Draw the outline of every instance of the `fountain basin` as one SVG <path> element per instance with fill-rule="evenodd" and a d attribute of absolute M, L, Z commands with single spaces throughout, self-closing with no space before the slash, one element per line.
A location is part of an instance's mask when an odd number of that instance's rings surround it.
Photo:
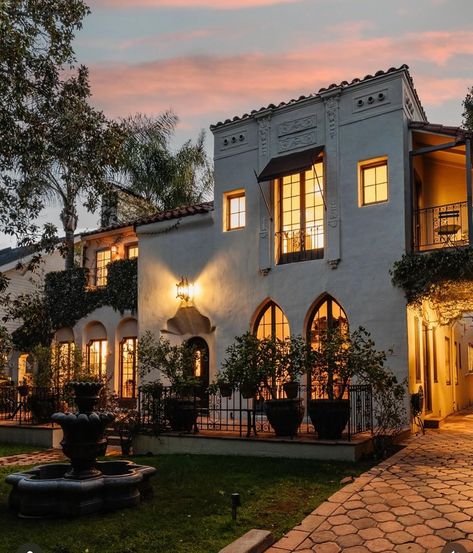
<path fill-rule="evenodd" d="M 27 471 L 10 474 L 6 478 L 6 482 L 13 486 L 9 498 L 9 508 L 23 518 L 72 517 L 103 511 L 110 511 L 135 506 L 143 499 L 152 496 L 152 490 L 149 480 L 157 471 L 154 467 L 140 465 L 124 460 L 96 462 L 96 468 L 101 474 L 85 479 L 75 479 L 65 475 L 72 469 L 69 463 L 56 463 L 37 466 Z"/>

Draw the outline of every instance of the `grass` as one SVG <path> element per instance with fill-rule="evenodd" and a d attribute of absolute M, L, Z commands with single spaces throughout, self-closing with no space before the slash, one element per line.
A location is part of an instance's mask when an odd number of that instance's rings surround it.
<path fill-rule="evenodd" d="M 43 447 L 24 444 L 18 444 L 12 443 L 0 442 L 0 457 L 10 456 L 25 453 L 29 453 L 44 450 Z"/>
<path fill-rule="evenodd" d="M 159 470 L 153 479 L 154 497 L 135 508 L 112 513 L 83 517 L 78 519 L 32 520 L 19 519 L 8 511 L 7 502 L 9 487 L 4 482 L 4 478 L 12 469 L 0 469 L 0 551 L 16 551 L 21 543 L 37 543 L 44 553 L 195 553 L 214 553 L 253 527 L 269 529 L 278 537 L 291 528 L 340 487 L 340 479 L 348 475 L 356 475 L 367 469 L 369 465 L 285 459 L 179 455 L 162 455 L 157 457 L 138 458 L 136 462 L 155 466 Z M 239 510 L 237 522 L 231 521 L 230 494 L 239 491 L 242 505 Z"/>

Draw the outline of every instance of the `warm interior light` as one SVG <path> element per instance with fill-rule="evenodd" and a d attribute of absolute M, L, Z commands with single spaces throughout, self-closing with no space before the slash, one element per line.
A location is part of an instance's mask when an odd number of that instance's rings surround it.
<path fill-rule="evenodd" d="M 113 255 L 117 255 L 118 253 L 118 246 L 116 245 L 112 245 L 111 248 L 111 252 Z"/>
<path fill-rule="evenodd" d="M 194 294 L 194 285 L 188 281 L 187 277 L 181 277 L 180 282 L 176 284 L 177 292 L 176 297 L 186 302 L 192 301 Z"/>

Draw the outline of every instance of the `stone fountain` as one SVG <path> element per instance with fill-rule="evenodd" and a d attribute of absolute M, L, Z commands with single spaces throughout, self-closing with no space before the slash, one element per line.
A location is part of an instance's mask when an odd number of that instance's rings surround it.
<path fill-rule="evenodd" d="M 6 477 L 6 482 L 13 486 L 9 499 L 10 508 L 21 517 L 52 517 L 77 516 L 102 511 L 114 510 L 137 505 L 143 496 L 148 496 L 153 492 L 148 479 L 156 473 L 155 467 L 139 465 L 126 460 L 96 461 L 97 457 L 105 455 L 107 444 L 105 428 L 115 418 L 112 413 L 94 411 L 103 384 L 90 382 L 76 382 L 72 384 L 78 409 L 78 413 L 55 413 L 51 419 L 62 427 L 64 436 L 61 443 L 64 454 L 70 459 L 70 463 L 56 463 L 38 466 L 26 471 L 12 474 Z"/>

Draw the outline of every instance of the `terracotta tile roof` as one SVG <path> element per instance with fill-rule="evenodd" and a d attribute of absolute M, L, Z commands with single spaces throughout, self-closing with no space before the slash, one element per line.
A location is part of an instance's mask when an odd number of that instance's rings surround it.
<path fill-rule="evenodd" d="M 210 212 L 214 210 L 214 201 L 210 201 L 190 206 L 184 206 L 169 210 L 159 212 L 154 215 L 143 218 L 138 220 L 133 223 L 134 227 L 145 225 L 157 222 L 181 218 L 198 214 L 202 214 Z"/>
<path fill-rule="evenodd" d="M 377 71 L 374 75 L 369 74 L 362 78 L 356 78 L 351 81 L 352 82 L 344 81 L 338 84 L 334 83 L 325 88 L 318 89 L 318 92 L 312 93 L 306 96 L 301 96 L 296 99 L 292 99 L 287 102 L 282 102 L 277 105 L 273 104 L 254 110 L 241 116 L 236 116 L 231 119 L 227 119 L 210 126 L 211 130 L 221 127 L 233 122 L 248 119 L 259 113 L 267 110 L 280 108 L 285 106 L 292 105 L 305 100 L 312 98 L 320 97 L 322 93 L 334 88 L 340 88 L 344 89 L 357 84 L 369 81 L 378 77 L 397 72 L 404 72 L 406 75 L 411 85 L 415 97 L 418 102 L 423 115 L 426 119 L 426 115 L 417 92 L 414 86 L 413 80 L 409 72 L 409 67 L 405 64 L 404 64 L 398 68 L 392 67 L 385 71 L 381 70 Z"/>
<path fill-rule="evenodd" d="M 210 201 L 190 206 L 184 206 L 176 208 L 170 210 L 162 211 L 150 216 L 140 218 L 126 223 L 116 224 L 90 231 L 81 234 L 81 237 L 89 236 L 129 227 L 137 228 L 135 227 L 162 221 L 170 220 L 213 211 L 214 207 L 214 201 Z"/>
<path fill-rule="evenodd" d="M 468 138 L 473 138 L 473 132 L 460 127 L 441 125 L 443 124 L 433 124 L 428 122 L 418 121 L 411 121 L 409 124 L 409 128 L 413 130 L 421 130 L 429 132 L 442 134 L 455 137 L 459 139 Z"/>

